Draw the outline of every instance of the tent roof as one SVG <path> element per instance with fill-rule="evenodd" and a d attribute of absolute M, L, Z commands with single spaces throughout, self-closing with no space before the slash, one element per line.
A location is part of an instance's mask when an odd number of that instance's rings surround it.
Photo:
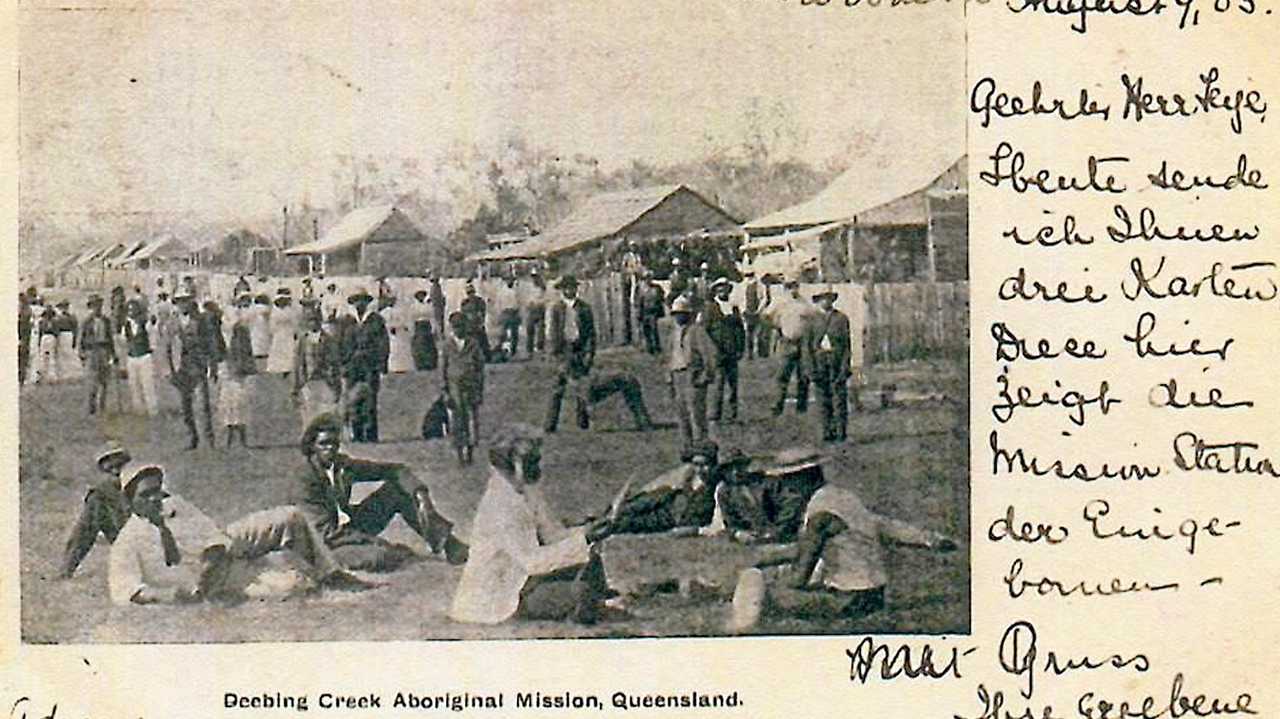
<path fill-rule="evenodd" d="M 597 194 L 586 201 L 566 218 L 546 232 L 525 242 L 472 255 L 469 259 L 488 260 L 526 259 L 558 254 L 596 239 L 620 233 L 670 197 L 681 192 L 691 193 L 707 205 L 715 207 L 683 184 L 672 184 Z M 739 222 L 725 214 L 733 223 Z"/>
<path fill-rule="evenodd" d="M 386 204 L 365 207 L 350 212 L 324 234 L 320 239 L 286 249 L 283 254 L 290 255 L 313 254 L 327 254 L 358 245 L 362 242 L 397 211 L 394 205 Z"/>
<path fill-rule="evenodd" d="M 116 265 L 122 264 L 128 260 L 141 250 L 147 245 L 148 240 L 138 240 L 128 245 L 123 252 L 119 253 L 111 264 Z"/>
<path fill-rule="evenodd" d="M 186 257 L 189 253 L 189 249 L 186 244 L 172 237 L 168 237 L 151 241 L 143 248 L 124 260 L 120 264 L 131 264 L 146 259 L 161 259 L 175 257 Z"/>
<path fill-rule="evenodd" d="M 850 220 L 857 215 L 861 221 L 863 214 L 917 193 L 920 198 L 885 211 L 887 219 L 923 216 L 924 199 L 923 192 L 937 179 L 964 162 L 964 157 L 906 153 L 898 156 L 887 156 L 857 164 L 839 176 L 810 200 L 770 214 L 747 223 L 747 229 L 805 226 Z"/>

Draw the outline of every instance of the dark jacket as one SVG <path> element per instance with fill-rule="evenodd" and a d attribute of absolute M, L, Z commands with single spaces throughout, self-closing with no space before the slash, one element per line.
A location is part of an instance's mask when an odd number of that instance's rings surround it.
<path fill-rule="evenodd" d="M 213 359 L 215 348 L 213 340 L 209 333 L 209 324 L 202 312 L 193 314 L 190 320 L 184 328 L 180 320 L 175 320 L 167 351 L 174 378 L 178 380 L 196 380 L 206 376 Z"/>
<path fill-rule="evenodd" d="M 811 323 L 809 343 L 812 352 L 815 374 L 824 375 L 828 374 L 832 379 L 842 380 L 850 375 L 851 332 L 848 318 L 838 310 L 833 310 L 829 313 L 823 313 Z"/>
<path fill-rule="evenodd" d="M 246 320 L 239 320 L 232 326 L 231 340 L 227 350 L 226 359 L 228 370 L 232 376 L 241 377 L 256 374 L 257 369 L 253 351 L 250 329 Z"/>
<path fill-rule="evenodd" d="M 665 295 L 661 286 L 651 282 L 640 288 L 639 297 L 639 312 L 642 317 L 662 318 L 665 314 Z"/>
<path fill-rule="evenodd" d="M 713 300 L 706 303 L 701 316 L 703 325 L 716 347 L 719 362 L 736 362 L 744 353 L 746 344 L 745 327 L 740 313 L 737 307 L 732 307 L 732 314 L 726 315 L 721 309 L 718 303 Z"/>
<path fill-rule="evenodd" d="M 79 350 L 81 357 L 88 357 L 95 360 L 108 359 L 114 361 L 116 357 L 112 336 L 113 332 L 111 320 L 102 314 L 95 314 L 86 318 L 79 339 Z"/>
<path fill-rule="evenodd" d="M 296 502 L 316 529 L 331 543 L 342 539 L 346 533 L 339 529 L 339 508 L 347 515 L 352 515 L 351 495 L 353 483 L 361 482 L 398 481 L 405 469 L 403 464 L 352 458 L 340 453 L 335 464 L 335 483 L 331 483 L 326 473 L 319 470 L 309 462 L 304 472 L 298 479 Z"/>
<path fill-rule="evenodd" d="M 453 401 L 476 405 L 482 401 L 484 388 L 485 357 L 482 345 L 476 337 L 468 337 L 460 348 L 455 338 L 450 337 L 444 340 L 442 358 L 442 372 L 445 385 Z"/>
<path fill-rule="evenodd" d="M 363 321 L 354 318 L 346 325 L 342 339 L 344 375 L 349 382 L 358 382 L 367 381 L 386 372 L 390 348 L 389 334 L 383 319 L 378 313 L 370 311 Z"/>
<path fill-rule="evenodd" d="M 593 363 L 596 347 L 596 336 L 593 313 L 590 305 L 584 300 L 579 298 L 574 301 L 574 316 L 568 316 L 566 303 L 558 302 L 552 307 L 549 330 L 552 351 L 555 355 L 564 357 L 566 368 L 571 376 L 580 377 L 589 373 Z M 565 321 L 577 321 L 578 336 L 575 342 L 566 342 Z"/>

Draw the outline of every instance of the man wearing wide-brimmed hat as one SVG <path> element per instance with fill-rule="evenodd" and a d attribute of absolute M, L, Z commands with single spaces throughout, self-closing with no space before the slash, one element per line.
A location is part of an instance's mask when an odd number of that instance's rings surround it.
<path fill-rule="evenodd" d="M 378 442 L 378 396 L 382 375 L 387 371 L 390 349 L 390 338 L 384 319 L 371 307 L 374 297 L 363 288 L 358 288 L 349 294 L 347 301 L 354 309 L 354 314 L 343 333 L 344 378 L 352 399 L 349 409 L 352 437 L 355 442 Z M 365 385 L 365 390 L 354 391 L 355 385 Z"/>
<path fill-rule="evenodd" d="M 95 454 L 95 468 L 104 476 L 90 484 L 76 521 L 65 544 L 60 576 L 70 578 L 93 547 L 100 533 L 109 541 L 113 543 L 132 513 L 124 495 L 121 478 L 123 468 L 132 460 L 128 450 L 116 442 L 108 442 Z"/>
<path fill-rule="evenodd" d="M 848 383 L 850 376 L 851 331 L 848 317 L 833 306 L 838 295 L 833 285 L 828 284 L 812 296 L 822 312 L 811 324 L 809 344 L 813 354 L 813 378 L 821 399 L 823 414 L 823 440 L 829 442 L 844 441 L 847 437 L 849 393 Z"/>
<path fill-rule="evenodd" d="M 90 382 L 89 415 L 105 411 L 107 390 L 112 371 L 118 364 L 113 338 L 113 326 L 111 320 L 102 314 L 103 300 L 99 295 L 89 295 L 87 302 L 89 314 L 84 321 L 78 342 L 79 356 Z"/>
<path fill-rule="evenodd" d="M 821 467 L 827 458 L 813 449 L 801 448 L 780 453 L 766 473 L 770 479 L 791 484 L 791 493 L 803 501 L 795 560 L 789 564 L 762 569 L 752 568 L 740 572 L 727 629 L 734 632 L 751 631 L 764 615 L 798 616 L 817 621 L 844 622 L 881 610 L 885 605 L 885 589 L 889 578 L 885 568 L 883 544 L 892 543 L 941 551 L 955 550 L 955 541 L 936 531 L 923 529 L 870 510 L 853 490 L 827 483 Z"/>

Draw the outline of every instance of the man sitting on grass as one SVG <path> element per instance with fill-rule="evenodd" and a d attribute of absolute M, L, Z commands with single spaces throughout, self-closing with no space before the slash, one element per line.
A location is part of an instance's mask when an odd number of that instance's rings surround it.
<path fill-rule="evenodd" d="M 344 589 L 365 589 L 373 586 L 341 569 L 297 507 L 285 506 L 253 513 L 221 529 L 195 506 L 164 491 L 164 469 L 148 464 L 134 472 L 122 490 L 135 516 L 125 525 L 111 548 L 108 583 L 110 599 L 116 605 L 170 603 L 290 596 L 316 586 Z M 301 563 L 300 567 L 273 572 L 255 561 L 286 549 Z"/>
<path fill-rule="evenodd" d="M 452 533 L 453 523 L 437 512 L 431 500 L 428 487 L 404 464 L 354 458 L 341 452 L 342 425 L 335 414 L 322 414 L 310 422 L 303 434 L 300 449 L 308 463 L 298 482 L 300 493 L 299 505 L 344 567 L 374 571 L 392 571 L 414 556 L 407 547 L 384 540 L 379 536 L 397 515 L 424 539 L 433 554 L 442 554 L 450 564 L 464 564 L 469 548 Z M 381 482 L 380 486 L 359 503 L 352 503 L 353 486 L 357 483 Z"/>
<path fill-rule="evenodd" d="M 793 472 L 803 469 L 816 473 L 816 481 L 807 484 L 813 489 L 806 502 L 795 558 L 789 565 L 744 569 L 738 577 L 728 629 L 733 633 L 752 630 L 765 612 L 827 621 L 856 619 L 884 608 L 884 592 L 888 579 L 884 562 L 882 543 L 886 541 L 940 551 L 953 551 L 957 544 L 949 537 L 870 511 L 853 490 L 826 484 L 819 467 L 826 459 L 816 452 L 810 452 L 806 460 L 791 456 L 783 469 Z"/>

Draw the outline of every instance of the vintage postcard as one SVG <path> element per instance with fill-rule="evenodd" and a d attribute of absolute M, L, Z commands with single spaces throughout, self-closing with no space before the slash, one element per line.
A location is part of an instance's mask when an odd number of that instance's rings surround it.
<path fill-rule="evenodd" d="M 1010 3 L 768 0 L 373 3 L 17 2 L 12 17 L 12 286 L 10 563 L 4 578 L 13 646 L 4 648 L 0 706 L 13 717 L 254 716 L 313 710 L 348 716 L 619 714 L 713 716 L 1180 717 L 1277 711 L 1259 663 L 1275 656 L 1268 598 L 1280 573 L 1263 551 L 1265 510 L 1275 508 L 1264 336 L 1276 291 L 1271 176 L 1280 157 L 1267 111 L 1276 91 L 1272 11 L 1249 0 Z M 1255 628 L 1227 637 L 1218 609 Z M 1176 59 L 1153 51 L 1170 37 L 1191 49 Z"/>

